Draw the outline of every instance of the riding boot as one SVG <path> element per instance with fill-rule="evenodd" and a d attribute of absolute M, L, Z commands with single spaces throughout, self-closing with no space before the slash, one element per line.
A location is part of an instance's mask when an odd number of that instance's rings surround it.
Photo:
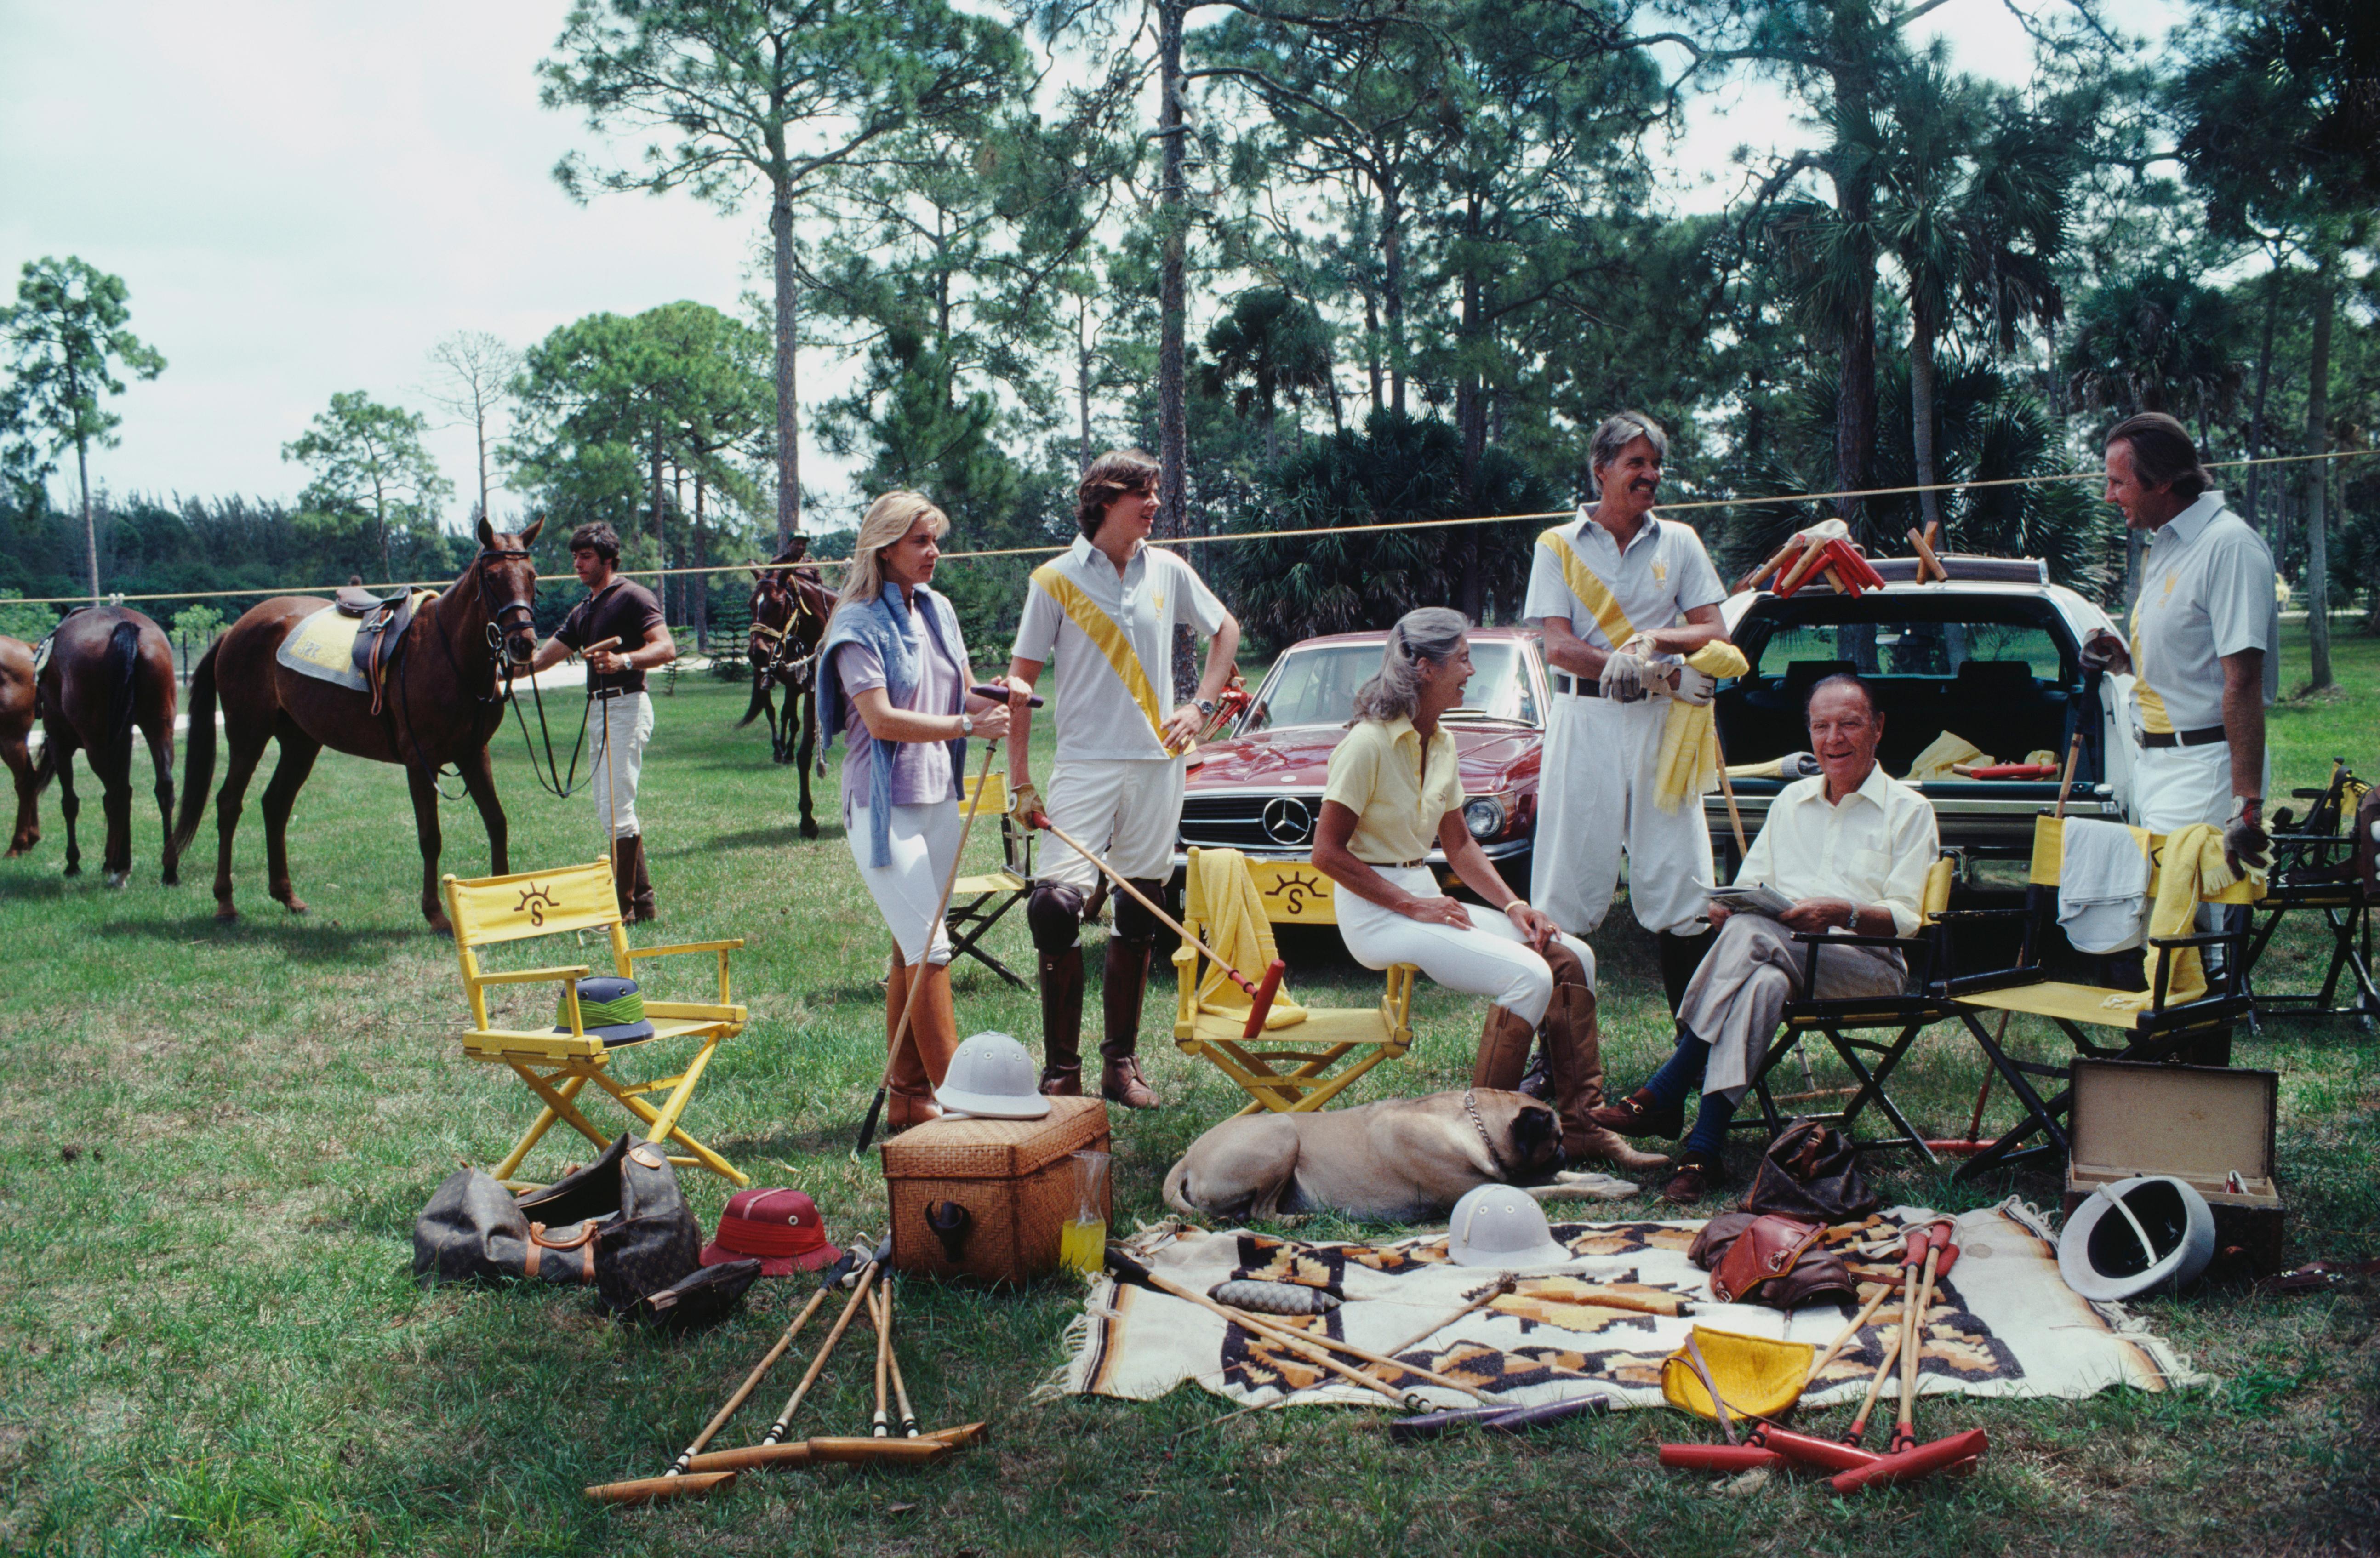
<path fill-rule="evenodd" d="M 895 1132 L 938 1118 L 942 1112 L 932 1092 L 943 1078 L 959 1042 L 950 988 L 948 965 L 929 963 L 920 970 L 908 970 L 903 977 L 917 977 L 918 989 L 909 1006 L 909 1033 L 892 1069 L 888 1113 L 889 1128 Z"/>
<path fill-rule="evenodd" d="M 1535 1027 L 1500 1004 L 1488 1007 L 1476 1055 L 1471 1087 L 1515 1090 L 1535 1038 Z"/>
<path fill-rule="evenodd" d="M 1050 1096 L 1080 1096 L 1082 1092 L 1080 1039 L 1085 977 L 1081 949 L 1077 944 L 1058 953 L 1039 953 L 1038 963 L 1045 1061 L 1039 1083 L 1039 1091 Z"/>
<path fill-rule="evenodd" d="M 1550 1080 L 1547 1048 L 1541 1042 L 1534 1051 L 1524 1073 L 1513 1089 L 1541 1102 L 1551 1102 L 1554 1089 Z"/>
<path fill-rule="evenodd" d="M 1143 1000 L 1153 942 L 1111 935 L 1107 944 L 1102 987 L 1104 1035 L 1100 1050 L 1103 1061 L 1100 1090 L 1106 1099 L 1136 1110 L 1157 1107 L 1160 1102 L 1140 1073 L 1135 1053 Z"/>
<path fill-rule="evenodd" d="M 1561 1126 L 1565 1159 L 1574 1165 L 1584 1161 L 1602 1160 L 1627 1170 L 1668 1165 L 1667 1156 L 1643 1151 L 1589 1118 L 1590 1112 L 1602 1104 L 1604 1074 L 1600 1054 L 1597 994 L 1580 980 L 1557 982 L 1545 1022 L 1545 1044 L 1553 1089 L 1553 1102 Z"/>
<path fill-rule="evenodd" d="M 1687 988 L 1717 938 L 1716 931 L 1690 936 L 1662 931 L 1657 934 L 1659 967 L 1669 1009 L 1674 1017 L 1680 1009 Z"/>
<path fill-rule="evenodd" d="M 635 922 L 635 880 L 641 842 L 639 834 L 613 838 L 612 847 L 615 896 L 619 914 L 624 922 Z"/>
<path fill-rule="evenodd" d="M 648 870 L 648 858 L 640 834 L 631 836 L 627 841 L 632 852 L 634 882 L 632 911 L 627 917 L 632 922 L 650 922 L 657 918 L 653 887 Z"/>

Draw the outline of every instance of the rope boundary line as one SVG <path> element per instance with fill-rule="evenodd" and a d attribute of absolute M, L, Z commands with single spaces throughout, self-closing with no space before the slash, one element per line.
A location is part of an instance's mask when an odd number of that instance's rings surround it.
<path fill-rule="evenodd" d="M 2103 470 L 1768 496 L 1701 499 L 1656 505 L 1657 516 L 1686 512 L 1830 502 L 1849 498 L 1867 498 L 2104 480 Z M 1420 530 L 1573 517 L 1577 508 L 1531 513 L 1252 531 L 1228 531 L 1198 536 L 1151 538 L 1150 545 L 1176 546 L 1404 530 Z M 106 603 L 328 594 L 346 587 L 379 590 L 423 589 L 444 590 L 455 581 L 443 579 L 370 582 L 362 585 L 275 586 L 250 589 L 108 594 Z M 2365 457 L 2380 454 L 2373 448 L 2205 462 L 2209 470 Z M 693 567 L 617 569 L 621 578 L 651 578 L 742 572 L 772 565 L 750 561 Z M 1056 555 L 1068 550 L 1068 544 L 942 553 L 941 562 Z M 0 604 L 90 605 L 88 594 L 55 597 L 11 597 Z M 848 558 L 807 558 L 793 566 L 848 566 Z M 573 580 L 575 573 L 537 576 L 540 584 Z"/>

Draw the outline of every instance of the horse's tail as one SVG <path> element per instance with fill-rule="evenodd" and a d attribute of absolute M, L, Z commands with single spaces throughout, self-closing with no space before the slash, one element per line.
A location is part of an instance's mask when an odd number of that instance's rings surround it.
<path fill-rule="evenodd" d="M 184 785 L 172 847 L 176 858 L 187 851 L 195 836 L 205 809 L 216 758 L 216 685 L 215 663 L 222 639 L 206 651 L 195 670 L 190 682 Z"/>
<path fill-rule="evenodd" d="M 114 702 L 108 736 L 109 753 L 128 755 L 137 714 L 140 629 L 134 622 L 119 622 L 111 632 L 105 662 L 109 673 Z"/>
<path fill-rule="evenodd" d="M 760 715 L 767 706 L 768 674 L 766 667 L 756 666 L 753 671 L 751 693 L 747 708 L 734 728 L 739 729 L 746 727 Z"/>
<path fill-rule="evenodd" d="M 32 771 L 32 781 L 36 797 L 45 789 L 56 772 L 55 755 L 56 744 L 48 738 L 44 731 L 40 753 Z"/>

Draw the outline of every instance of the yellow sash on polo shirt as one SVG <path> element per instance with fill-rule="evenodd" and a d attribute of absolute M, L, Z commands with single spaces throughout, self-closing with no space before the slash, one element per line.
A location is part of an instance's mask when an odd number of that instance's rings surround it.
<path fill-rule="evenodd" d="M 2175 727 L 2161 696 L 2149 686 L 2142 671 L 2143 662 L 2139 632 L 2142 603 L 2146 600 L 2147 591 L 2144 587 L 2134 604 L 2130 622 L 2129 648 L 2134 675 L 2133 696 L 2141 716 L 2143 730 L 2154 734 L 2172 734 Z"/>
<path fill-rule="evenodd" d="M 1136 652 L 1118 625 L 1053 564 L 1045 564 L 1032 572 L 1030 581 L 1042 587 L 1102 653 L 1148 722 L 1161 745 L 1165 745 L 1164 717 Z"/>
<path fill-rule="evenodd" d="M 1585 605 L 1615 651 L 1635 637 L 1634 628 L 1605 584 L 1580 557 L 1558 527 L 1542 531 L 1537 543 L 1548 548 L 1557 558 L 1569 589 Z"/>

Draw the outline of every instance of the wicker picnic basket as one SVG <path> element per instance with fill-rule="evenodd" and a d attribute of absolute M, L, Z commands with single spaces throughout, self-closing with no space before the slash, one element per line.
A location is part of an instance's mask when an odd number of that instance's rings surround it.
<path fill-rule="evenodd" d="M 882 1145 L 896 1270 L 913 1274 L 1018 1284 L 1050 1272 L 1059 1265 L 1061 1228 L 1075 1210 L 1072 1152 L 1111 1149 L 1106 1104 L 1094 1098 L 1054 1098 L 1050 1114 L 1035 1120 L 941 1119 L 906 1130 Z"/>

